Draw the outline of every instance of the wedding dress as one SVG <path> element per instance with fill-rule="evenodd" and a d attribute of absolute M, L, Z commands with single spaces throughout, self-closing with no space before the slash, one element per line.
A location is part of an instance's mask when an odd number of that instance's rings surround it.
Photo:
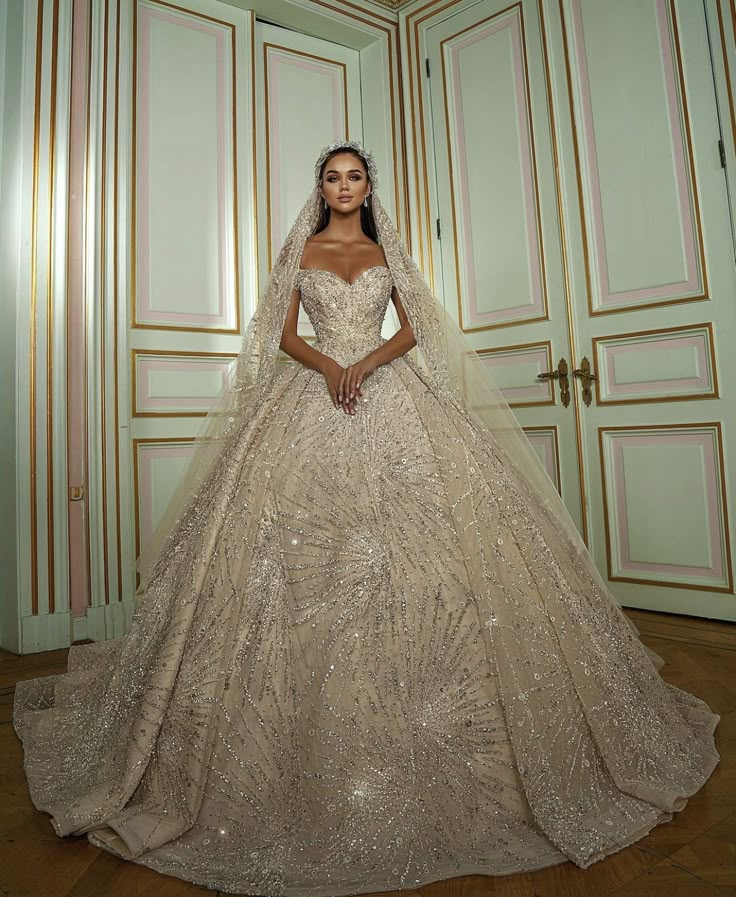
<path fill-rule="evenodd" d="M 172 540 L 125 637 L 70 648 L 67 673 L 17 683 L 13 722 L 25 748 L 25 766 L 34 805 L 50 814 L 57 835 L 82 834 L 107 851 L 168 874 L 231 893 L 322 897 L 406 888 L 465 874 L 502 875 L 572 861 L 584 868 L 635 841 L 680 810 L 719 762 L 712 735 L 719 719 L 702 700 L 664 682 L 635 630 L 496 441 L 439 390 L 409 353 L 379 367 L 365 379 L 355 415 L 334 408 L 322 374 L 296 363 L 282 366 L 215 470 L 216 474 Z M 316 333 L 315 347 L 347 366 L 382 343 L 381 328 L 394 284 L 395 256 L 386 248 L 390 265 L 367 268 L 351 284 L 328 270 L 297 268 L 292 279 Z"/>

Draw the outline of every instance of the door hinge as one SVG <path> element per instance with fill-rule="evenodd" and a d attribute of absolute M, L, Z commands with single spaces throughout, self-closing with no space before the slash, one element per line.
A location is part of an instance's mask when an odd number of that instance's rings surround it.
<path fill-rule="evenodd" d="M 441 239 L 441 232 L 440 219 L 438 218 L 437 217 L 436 222 L 437 239 Z"/>
<path fill-rule="evenodd" d="M 430 76 L 430 62 L 428 56 L 425 60 L 426 75 L 428 79 Z"/>
<path fill-rule="evenodd" d="M 720 163 L 722 168 L 726 168 L 726 158 L 724 145 L 722 139 L 718 139 L 718 147 L 720 159 Z"/>

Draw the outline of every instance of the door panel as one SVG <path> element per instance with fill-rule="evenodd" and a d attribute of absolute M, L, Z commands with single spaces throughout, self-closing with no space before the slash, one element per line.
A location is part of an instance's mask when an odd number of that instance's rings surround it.
<path fill-rule="evenodd" d="M 552 123 L 548 114 L 546 61 L 538 9 L 534 3 L 509 5 L 499 0 L 484 0 L 427 29 L 426 37 L 432 117 L 432 138 L 437 170 L 437 204 L 440 222 L 441 291 L 445 302 L 491 372 L 561 492 L 572 517 L 583 531 L 575 410 L 562 389 L 564 381 L 538 377 L 556 370 L 560 359 L 571 360 L 568 310 L 566 302 L 554 165 Z"/>

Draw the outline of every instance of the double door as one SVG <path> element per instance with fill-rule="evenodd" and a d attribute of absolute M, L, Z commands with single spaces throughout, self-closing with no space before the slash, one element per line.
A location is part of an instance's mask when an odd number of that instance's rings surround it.
<path fill-rule="evenodd" d="M 736 275 L 727 173 L 733 157 L 733 127 L 719 98 L 727 96 L 724 21 L 714 2 L 651 0 L 611 4 L 600 0 L 523 1 L 510 6 L 500 0 L 483 0 L 427 27 L 424 36 L 427 139 L 434 286 L 494 376 L 557 485 L 611 589 L 622 605 L 731 620 L 736 619 L 732 564 L 736 479 Z"/>

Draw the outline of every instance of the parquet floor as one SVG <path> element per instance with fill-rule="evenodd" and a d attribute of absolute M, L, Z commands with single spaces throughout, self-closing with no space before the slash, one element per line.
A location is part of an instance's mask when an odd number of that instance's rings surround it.
<path fill-rule="evenodd" d="M 569 862 L 533 873 L 502 877 L 472 876 L 439 881 L 412 892 L 391 892 L 392 897 L 409 893 L 429 897 L 661 897 L 736 897 L 736 624 L 723 624 L 677 616 L 633 610 L 627 611 L 642 633 L 642 640 L 665 659 L 664 679 L 701 697 L 723 717 L 715 734 L 722 761 L 705 786 L 671 822 L 658 827 L 642 840 L 584 871 Z M 85 837 L 58 839 L 47 815 L 36 810 L 30 801 L 22 768 L 22 749 L 10 721 L 15 683 L 22 679 L 65 671 L 66 650 L 21 657 L 0 650 L 0 897 L 184 897 L 216 893 L 120 860 L 91 845 Z"/>

